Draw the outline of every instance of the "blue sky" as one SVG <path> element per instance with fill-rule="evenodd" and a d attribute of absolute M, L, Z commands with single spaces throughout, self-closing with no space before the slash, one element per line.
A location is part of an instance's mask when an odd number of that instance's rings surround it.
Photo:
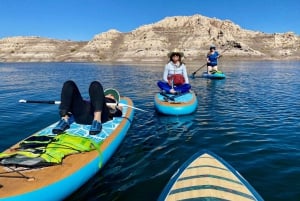
<path fill-rule="evenodd" d="M 300 35 L 300 0 L 215 0 L 211 1 L 207 0 L 153 0 L 149 1 L 139 0 L 40 0 L 0 0 L 0 38 L 15 36 L 36 36 L 67 40 L 83 41 L 90 40 L 97 34 L 108 31 L 110 29 L 116 29 L 122 32 L 129 32 L 143 25 L 157 22 L 168 16 L 191 16 L 197 14 L 203 15 L 209 17 L 215 17 L 222 20 L 230 20 L 244 29 L 269 33 L 282 33 L 290 31 Z"/>

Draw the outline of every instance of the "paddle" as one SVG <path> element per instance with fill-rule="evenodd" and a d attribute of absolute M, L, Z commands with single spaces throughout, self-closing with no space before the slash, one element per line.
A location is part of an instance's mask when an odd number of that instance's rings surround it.
<path fill-rule="evenodd" d="M 160 94 L 166 98 L 166 101 L 171 100 L 171 101 L 175 101 L 175 98 L 177 98 L 190 92 L 176 94 L 176 95 L 169 96 L 166 94 L 162 92 Z"/>
<path fill-rule="evenodd" d="M 20 98 L 19 103 L 32 103 L 47 104 L 60 104 L 61 102 L 62 101 L 48 100 L 27 100 L 21 99 Z M 132 106 L 122 103 L 107 103 L 108 106 L 112 106 L 119 105 L 123 107 L 129 107 L 133 109 L 139 110 L 144 112 L 148 112 L 147 111 L 136 107 Z"/>
<path fill-rule="evenodd" d="M 58 101 L 48 100 L 47 101 L 41 100 L 26 100 L 23 99 L 19 100 L 19 103 L 33 103 L 48 104 L 59 104 L 62 102 Z"/>
<path fill-rule="evenodd" d="M 168 100 L 175 101 L 174 97 L 173 96 L 169 96 L 166 94 L 162 92 L 161 91 L 160 95 L 164 96 L 167 100 L 170 99 Z"/>
<path fill-rule="evenodd" d="M 207 63 L 204 64 L 200 67 L 194 72 L 192 74 L 192 78 L 194 78 L 196 73 L 201 69 L 207 65 Z"/>

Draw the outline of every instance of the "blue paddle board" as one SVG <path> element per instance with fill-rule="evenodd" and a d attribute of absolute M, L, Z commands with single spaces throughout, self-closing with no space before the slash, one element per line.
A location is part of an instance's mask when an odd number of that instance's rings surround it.
<path fill-rule="evenodd" d="M 0 201 L 24 201 L 35 200 L 44 201 L 63 200 L 73 193 L 90 179 L 100 170 L 106 166 L 104 166 L 114 153 L 125 137 L 133 119 L 134 112 L 132 108 L 133 104 L 130 98 L 125 97 L 121 97 L 120 104 L 123 104 L 122 109 L 122 117 L 114 117 L 113 120 L 103 123 L 102 131 L 96 135 L 89 135 L 89 131 L 90 125 L 83 125 L 75 123 L 71 124 L 70 129 L 67 130 L 69 138 L 67 139 L 72 139 L 71 135 L 76 138 L 89 139 L 93 141 L 92 145 L 97 148 L 91 151 L 77 153 L 64 157 L 61 163 L 55 165 L 43 167 L 19 167 L 12 165 L 0 165 L 1 178 L 0 183 Z M 32 135 L 33 136 L 53 136 L 52 130 L 58 122 L 56 122 Z M 2 153 L 12 153 L 19 148 L 23 140 Z M 65 144 L 65 149 L 69 150 L 73 147 L 68 146 L 68 143 L 72 145 L 70 141 Z M 57 154 L 63 154 L 63 152 L 56 151 Z M 56 141 L 53 146 L 57 146 Z"/>
<path fill-rule="evenodd" d="M 184 94 L 180 94 L 176 95 L 163 93 L 157 93 L 154 98 L 154 106 L 156 110 L 157 111 L 162 114 L 169 115 L 185 115 L 193 113 L 197 108 L 198 104 L 198 101 L 196 95 L 193 91 Z"/>

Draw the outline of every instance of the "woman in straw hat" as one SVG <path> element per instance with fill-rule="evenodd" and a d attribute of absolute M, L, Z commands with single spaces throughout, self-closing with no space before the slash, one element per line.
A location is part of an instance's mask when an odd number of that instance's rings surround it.
<path fill-rule="evenodd" d="M 179 93 L 184 93 L 188 92 L 191 88 L 191 86 L 188 79 L 186 67 L 182 60 L 184 56 L 184 53 L 179 51 L 178 49 L 174 49 L 174 50 L 168 53 L 169 61 L 165 66 L 163 77 L 163 81 L 159 81 L 157 84 L 160 89 L 165 92 L 174 94 Z"/>
<path fill-rule="evenodd" d="M 59 111 L 61 118 L 57 125 L 53 128 L 52 132 L 55 134 L 59 134 L 70 128 L 70 117 L 73 116 L 76 123 L 82 124 L 91 125 L 89 133 L 91 135 L 95 135 L 101 132 L 102 128 L 102 123 L 108 121 L 114 117 L 118 116 L 118 117 L 122 116 L 122 108 L 118 106 L 109 106 L 105 103 L 118 103 L 120 99 L 120 96 L 118 91 L 114 89 L 108 89 L 104 90 L 100 82 L 96 81 L 91 82 L 89 89 L 90 100 L 84 100 L 81 95 L 77 86 L 73 80 L 69 80 L 64 83 L 62 88 L 61 95 L 61 103 L 59 107 L 60 111 Z"/>

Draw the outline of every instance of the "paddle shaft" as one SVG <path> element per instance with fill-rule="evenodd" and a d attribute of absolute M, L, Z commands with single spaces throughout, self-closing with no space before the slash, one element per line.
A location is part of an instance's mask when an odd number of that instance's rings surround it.
<path fill-rule="evenodd" d="M 21 103 L 32 103 L 47 104 L 60 104 L 61 102 L 62 101 L 48 100 L 24 100 L 22 99 L 18 101 Z M 139 110 L 144 112 L 148 112 L 147 111 L 136 107 L 132 106 L 122 103 L 107 103 L 108 106 L 114 106 L 118 105 L 126 107 L 129 107 L 133 109 Z"/>
<path fill-rule="evenodd" d="M 160 94 L 168 99 L 168 100 L 175 101 L 175 98 L 177 98 L 181 96 L 186 94 L 186 93 L 182 93 L 170 96 L 166 95 L 168 94 L 161 93 Z M 190 92 L 186 92 L 188 93 Z"/>
<path fill-rule="evenodd" d="M 169 96 L 163 93 L 161 93 L 159 94 L 167 98 L 168 100 L 175 101 L 174 97 L 173 96 Z"/>
<path fill-rule="evenodd" d="M 204 64 L 200 67 L 194 72 L 191 74 L 194 75 L 201 69 L 207 65 L 207 63 Z"/>
<path fill-rule="evenodd" d="M 60 104 L 61 102 L 60 101 L 48 100 L 22 100 L 24 99 L 18 101 L 21 103 L 32 103 L 47 104 Z"/>

